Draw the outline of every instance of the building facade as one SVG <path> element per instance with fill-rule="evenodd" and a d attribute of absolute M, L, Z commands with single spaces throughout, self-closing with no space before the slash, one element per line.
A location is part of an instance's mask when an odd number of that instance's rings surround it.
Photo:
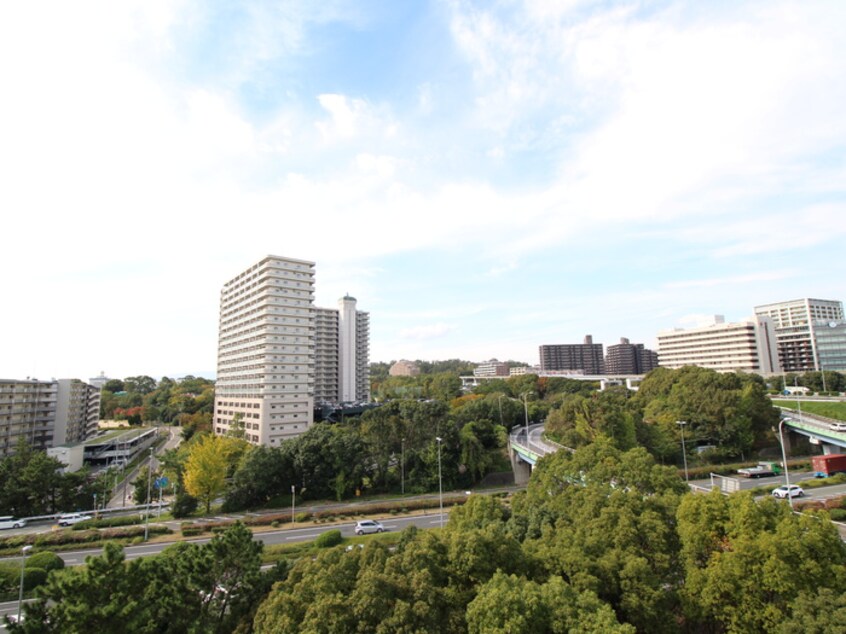
<path fill-rule="evenodd" d="M 605 373 L 604 357 L 602 344 L 594 344 L 591 335 L 586 335 L 583 344 L 571 344 L 541 345 L 539 349 L 541 372 L 554 371 L 579 371 L 591 375 L 600 375 Z"/>
<path fill-rule="evenodd" d="M 0 380 L 0 458 L 12 454 L 19 439 L 24 439 L 35 448 L 44 450 L 61 445 L 82 442 L 96 434 L 99 417 L 100 390 L 78 379 L 66 379 L 46 381 L 28 380 Z"/>
<path fill-rule="evenodd" d="M 510 376 L 510 369 L 507 363 L 498 361 L 497 359 L 492 359 L 480 364 L 474 369 L 474 376 L 479 377 L 506 377 Z"/>
<path fill-rule="evenodd" d="M 356 310 L 356 300 L 348 295 L 341 299 L 336 310 L 313 306 L 315 271 L 314 262 L 275 256 L 268 256 L 225 284 L 221 292 L 217 377 L 215 393 L 214 432 L 222 435 L 243 428 L 245 439 L 254 444 L 278 446 L 285 440 L 305 433 L 314 421 L 314 405 L 369 401 L 369 313 Z"/>
<path fill-rule="evenodd" d="M 631 344 L 629 339 L 621 338 L 619 344 L 608 346 L 606 350 L 605 363 L 605 374 L 637 375 L 644 374 L 658 367 L 658 356 L 656 351 L 645 348 L 643 344 Z"/>
<path fill-rule="evenodd" d="M 245 439 L 254 444 L 277 446 L 284 440 L 305 433 L 313 421 L 315 358 L 315 313 L 313 305 L 315 266 L 313 262 L 275 256 L 267 256 L 225 284 L 221 291 L 217 370 L 214 412 L 214 432 L 224 434 L 243 426 Z"/>
<path fill-rule="evenodd" d="M 763 305 L 755 307 L 755 315 L 766 316 L 773 320 L 777 340 L 780 363 L 784 371 L 799 372 L 827 369 L 835 369 L 822 366 L 817 344 L 816 332 L 819 324 L 826 324 L 832 321 L 840 321 L 844 319 L 843 306 L 840 301 L 806 298 Z"/>
<path fill-rule="evenodd" d="M 768 317 L 763 316 L 751 320 L 726 324 L 722 316 L 715 316 L 713 324 L 697 328 L 668 330 L 658 334 L 658 360 L 661 367 L 676 368 L 691 365 L 709 368 L 722 372 L 751 372 L 765 375 L 780 371 L 774 325 Z"/>
<path fill-rule="evenodd" d="M 314 402 L 320 405 L 359 402 L 368 402 L 370 398 L 369 355 L 369 313 L 356 309 L 356 299 L 347 295 L 339 300 L 337 309 L 315 308 L 315 369 Z"/>
<path fill-rule="evenodd" d="M 393 364 L 389 369 L 389 376 L 418 376 L 420 373 L 420 369 L 414 362 L 407 360 L 399 360 Z"/>
<path fill-rule="evenodd" d="M 59 379 L 57 383 L 57 401 L 56 416 L 53 440 L 53 446 L 80 443 L 95 435 L 98 428 L 100 404 L 100 388 L 77 379 Z"/>
<path fill-rule="evenodd" d="M 846 320 L 829 320 L 827 321 L 817 321 L 814 325 L 815 341 L 820 367 L 824 370 L 846 372 Z"/>

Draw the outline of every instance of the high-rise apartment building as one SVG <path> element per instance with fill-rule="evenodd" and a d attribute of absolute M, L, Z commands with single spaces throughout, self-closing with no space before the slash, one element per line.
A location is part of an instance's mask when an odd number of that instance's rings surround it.
<path fill-rule="evenodd" d="M 637 375 L 644 374 L 658 367 L 658 356 L 655 351 L 645 348 L 643 344 L 631 344 L 629 339 L 621 338 L 619 344 L 607 346 L 605 360 L 605 374 Z"/>
<path fill-rule="evenodd" d="M 94 436 L 98 428 L 100 404 L 100 388 L 77 379 L 58 379 L 57 384 L 57 403 L 53 442 L 53 446 L 78 443 Z"/>
<path fill-rule="evenodd" d="M 817 347 L 816 332 L 818 325 L 844 319 L 843 306 L 840 301 L 806 298 L 763 305 L 755 307 L 755 315 L 770 317 L 774 323 L 780 361 L 783 371 L 800 372 L 834 368 L 822 367 Z"/>
<path fill-rule="evenodd" d="M 66 379 L 46 381 L 28 380 L 0 380 L 0 458 L 13 453 L 17 443 L 22 437 L 35 448 L 46 449 L 60 445 L 82 442 L 96 433 L 100 406 L 100 390 L 77 379 Z"/>
<path fill-rule="evenodd" d="M 307 431 L 314 419 L 314 405 L 368 401 L 370 396 L 369 373 L 369 314 L 356 309 L 356 299 L 347 295 L 340 299 L 338 309 L 317 308 L 313 305 L 315 270 L 313 262 L 275 256 L 268 256 L 225 284 L 221 292 L 217 377 L 215 395 L 214 431 L 219 434 L 229 433 L 235 423 L 243 426 L 245 437 L 250 443 L 273 446 Z"/>
<path fill-rule="evenodd" d="M 603 350 L 602 344 L 594 344 L 591 335 L 586 335 L 583 344 L 569 344 L 543 345 L 539 346 L 541 372 L 556 371 L 580 371 L 588 375 L 599 375 L 605 373 Z"/>
<path fill-rule="evenodd" d="M 313 262 L 275 256 L 267 256 L 225 284 L 221 292 L 217 373 L 213 426 L 216 433 L 222 434 L 243 425 L 245 437 L 250 443 L 277 446 L 284 440 L 304 433 L 313 421 L 313 393 L 315 354 L 315 312 L 313 306 L 315 266 Z"/>
<path fill-rule="evenodd" d="M 661 367 L 676 368 L 691 365 L 709 368 L 723 372 L 741 371 L 768 374 L 780 371 L 773 323 L 767 316 L 760 316 L 753 320 L 726 324 L 722 316 L 715 316 L 713 324 L 696 328 L 668 330 L 658 334 L 658 359 Z"/>
<path fill-rule="evenodd" d="M 369 401 L 370 395 L 369 364 L 369 313 L 356 309 L 356 299 L 347 295 L 339 300 L 337 309 L 315 308 L 316 319 L 315 324 L 315 378 L 314 397 L 315 403 L 336 405 L 342 403 Z"/>

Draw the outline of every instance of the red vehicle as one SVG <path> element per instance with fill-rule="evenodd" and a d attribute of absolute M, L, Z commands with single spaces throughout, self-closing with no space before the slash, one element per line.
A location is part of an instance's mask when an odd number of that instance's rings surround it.
<path fill-rule="evenodd" d="M 828 477 L 837 473 L 846 473 L 846 454 L 832 454 L 828 455 L 812 456 L 811 460 L 812 464 L 812 469 L 817 477 Z"/>

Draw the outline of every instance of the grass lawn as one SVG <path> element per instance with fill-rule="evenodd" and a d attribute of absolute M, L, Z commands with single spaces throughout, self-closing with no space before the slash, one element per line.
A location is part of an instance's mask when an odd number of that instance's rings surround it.
<path fill-rule="evenodd" d="M 801 401 L 801 411 L 838 420 L 846 421 L 846 403 L 842 402 L 833 402 Z M 779 400 L 774 402 L 775 405 L 795 410 L 799 409 L 800 404 L 796 401 Z"/>

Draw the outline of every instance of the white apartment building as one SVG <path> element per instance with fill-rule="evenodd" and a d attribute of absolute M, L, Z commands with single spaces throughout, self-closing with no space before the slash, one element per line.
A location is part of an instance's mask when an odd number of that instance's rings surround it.
<path fill-rule="evenodd" d="M 497 359 L 492 359 L 477 365 L 474 369 L 474 377 L 506 377 L 510 376 L 510 369 L 507 363 L 498 361 Z"/>
<path fill-rule="evenodd" d="M 235 422 L 243 423 L 246 440 L 254 444 L 277 446 L 284 440 L 304 433 L 313 421 L 313 393 L 315 350 L 315 312 L 313 306 L 315 266 L 313 262 L 275 256 L 267 256 L 225 284 L 221 292 L 217 373 L 213 426 L 217 434 L 227 433 Z"/>
<path fill-rule="evenodd" d="M 709 368 L 722 372 L 744 371 L 765 375 L 781 371 L 773 322 L 766 316 L 735 323 L 726 323 L 720 315 L 714 317 L 713 324 L 691 329 L 678 329 L 663 331 L 658 334 L 658 358 L 660 367 L 679 368 L 689 364 Z"/>
<path fill-rule="evenodd" d="M 369 313 L 356 309 L 357 299 L 347 295 L 338 301 L 338 309 L 315 308 L 315 378 L 314 397 L 315 403 L 336 405 L 340 403 L 359 402 L 367 402 L 370 398 L 369 359 Z"/>
<path fill-rule="evenodd" d="M 755 307 L 755 315 L 770 317 L 774 323 L 781 365 L 784 371 L 799 372 L 836 368 L 823 366 L 820 361 L 820 356 L 817 344 L 816 331 L 820 324 L 827 324 L 833 321 L 840 321 L 844 319 L 843 306 L 840 301 L 806 298 L 763 305 Z"/>

